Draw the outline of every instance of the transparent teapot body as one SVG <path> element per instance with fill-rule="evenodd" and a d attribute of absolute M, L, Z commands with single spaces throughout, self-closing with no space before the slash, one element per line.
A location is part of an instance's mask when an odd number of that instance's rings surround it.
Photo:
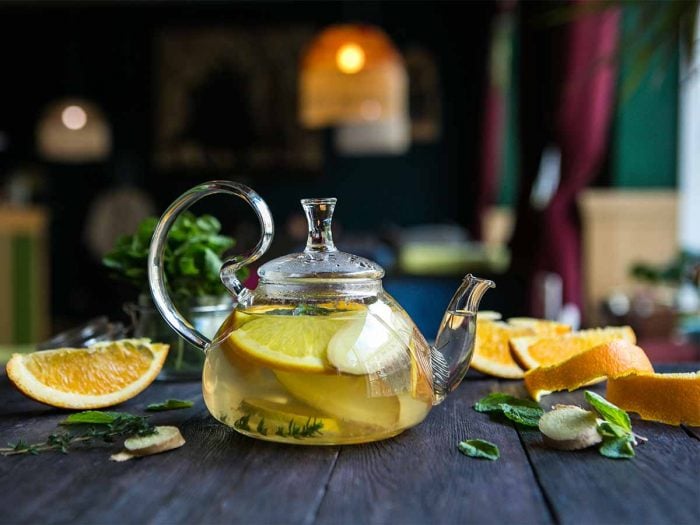
<path fill-rule="evenodd" d="M 404 310 L 385 292 L 352 301 L 305 297 L 303 302 L 268 303 L 264 300 L 234 310 L 207 351 L 203 375 L 203 394 L 206 405 L 216 419 L 242 433 L 259 439 L 300 444 L 344 444 L 366 442 L 390 437 L 421 422 L 432 407 L 433 393 L 429 346 Z"/>
<path fill-rule="evenodd" d="M 227 181 L 211 181 L 187 191 L 166 210 L 156 227 L 149 252 L 148 273 L 154 303 L 168 324 L 190 343 L 204 350 L 203 393 L 207 408 L 216 419 L 246 435 L 260 439 L 299 444 L 345 444 L 367 442 L 391 437 L 421 422 L 434 404 L 440 403 L 461 381 L 469 365 L 474 344 L 476 314 L 481 296 L 494 283 L 467 275 L 447 307 L 433 347 L 429 346 L 406 312 L 382 289 L 383 268 L 368 259 L 339 251 L 333 242 L 331 224 L 336 198 L 305 199 L 301 201 L 309 226 L 306 248 L 302 253 L 290 254 L 268 262 L 258 269 L 259 285 L 253 292 L 245 288 L 235 272 L 258 259 L 269 247 L 275 230 L 270 211 L 259 195 L 245 185 Z M 168 230 L 180 212 L 206 195 L 221 193 L 239 196 L 253 207 L 263 230 L 258 244 L 247 254 L 227 258 L 220 271 L 221 281 L 233 296 L 237 304 L 212 341 L 200 332 L 176 309 L 168 294 L 163 261 Z"/>

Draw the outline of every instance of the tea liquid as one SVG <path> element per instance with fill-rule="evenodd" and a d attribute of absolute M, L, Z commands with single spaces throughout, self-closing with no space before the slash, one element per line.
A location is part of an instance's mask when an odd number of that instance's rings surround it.
<path fill-rule="evenodd" d="M 393 303 L 378 303 L 349 310 L 341 306 L 331 308 L 255 307 L 231 315 L 207 355 L 203 377 L 204 400 L 215 418 L 244 434 L 261 439 L 308 444 L 335 444 L 367 442 L 393 436 L 423 420 L 432 406 L 432 382 L 429 363 L 429 347 L 405 313 Z M 255 321 L 253 326 L 274 328 L 265 341 L 271 348 L 282 348 L 293 354 L 306 345 L 322 348 L 319 364 L 307 367 L 293 356 L 282 354 L 279 360 L 266 358 L 265 345 L 242 344 L 243 338 L 234 335 L 237 330 L 252 330 L 245 325 Z"/>

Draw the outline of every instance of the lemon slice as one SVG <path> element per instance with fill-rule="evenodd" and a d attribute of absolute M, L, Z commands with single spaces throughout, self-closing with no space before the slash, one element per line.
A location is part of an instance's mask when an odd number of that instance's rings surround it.
<path fill-rule="evenodd" d="M 275 375 L 288 392 L 301 401 L 340 420 L 364 424 L 389 429 L 396 427 L 399 420 L 400 408 L 399 402 L 396 396 L 384 397 L 369 397 L 369 388 L 366 377 L 335 375 L 318 375 L 311 377 L 307 375 L 276 371 Z"/>
<path fill-rule="evenodd" d="M 147 339 L 130 339 L 96 344 L 86 348 L 66 348 L 22 354 L 14 354 L 7 365 L 7 377 L 28 397 L 55 407 L 74 409 L 103 408 L 123 402 L 135 396 L 151 384 L 161 369 L 169 349 L 168 345 L 152 343 Z"/>
<path fill-rule="evenodd" d="M 281 370 L 321 373 L 333 370 L 327 358 L 327 345 L 336 332 L 346 325 L 356 312 L 341 315 L 313 316 L 267 315 L 250 320 L 231 333 L 228 340 L 233 347 L 245 356 L 265 366 Z"/>
<path fill-rule="evenodd" d="M 381 370 L 390 371 L 402 367 L 410 367 L 406 343 L 400 340 L 392 327 L 387 325 L 372 314 L 368 314 L 358 319 L 350 321 L 333 335 L 328 344 L 327 356 L 330 363 L 341 372 L 357 375 L 371 374 Z"/>

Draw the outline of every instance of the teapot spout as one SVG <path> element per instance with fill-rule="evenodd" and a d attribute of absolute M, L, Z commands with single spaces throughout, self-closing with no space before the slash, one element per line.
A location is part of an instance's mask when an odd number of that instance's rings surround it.
<path fill-rule="evenodd" d="M 476 317 L 480 301 L 486 291 L 496 286 L 493 281 L 478 278 L 468 274 L 451 300 L 445 312 L 435 340 L 435 344 L 431 349 L 431 361 L 433 373 L 434 404 L 438 404 L 444 400 L 445 396 L 459 385 L 468 370 L 473 351 L 476 332 Z"/>

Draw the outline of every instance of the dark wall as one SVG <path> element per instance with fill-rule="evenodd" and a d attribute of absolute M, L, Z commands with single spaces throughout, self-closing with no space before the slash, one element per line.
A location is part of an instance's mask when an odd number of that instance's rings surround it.
<path fill-rule="evenodd" d="M 235 2 L 29 3 L 0 4 L 0 46 L 3 64 L 0 85 L 0 128 L 10 139 L 9 149 L 0 155 L 0 183 L 19 165 L 35 165 L 43 172 L 45 185 L 36 198 L 52 211 L 52 303 L 54 314 L 71 320 L 114 311 L 124 292 L 107 281 L 104 270 L 88 257 L 81 237 L 88 205 L 101 190 L 125 181 L 146 188 L 161 209 L 186 188 L 213 177 L 206 173 L 166 174 L 154 169 L 151 161 L 155 104 L 153 50 L 154 34 L 163 27 L 307 23 L 319 27 L 338 22 L 359 21 L 381 25 L 401 48 L 414 43 L 431 50 L 438 61 L 442 88 L 443 129 L 440 142 L 413 146 L 406 155 L 395 157 L 340 158 L 333 152 L 330 132 L 324 133 L 325 159 L 322 174 L 256 177 L 233 173 L 228 178 L 247 182 L 266 198 L 278 222 L 299 209 L 298 199 L 309 196 L 336 196 L 341 201 L 336 215 L 346 230 L 375 231 L 384 224 L 408 225 L 429 222 L 455 222 L 468 226 L 472 220 L 478 161 L 479 129 L 486 49 L 492 5 L 487 3 L 462 2 Z M 113 155 L 106 163 L 76 167 L 42 163 L 35 153 L 34 129 L 40 113 L 47 103 L 65 95 L 81 95 L 96 101 L 110 118 L 114 135 Z M 229 207 L 222 205 L 215 211 L 226 216 Z M 236 222 L 237 207 L 226 220 Z"/>

